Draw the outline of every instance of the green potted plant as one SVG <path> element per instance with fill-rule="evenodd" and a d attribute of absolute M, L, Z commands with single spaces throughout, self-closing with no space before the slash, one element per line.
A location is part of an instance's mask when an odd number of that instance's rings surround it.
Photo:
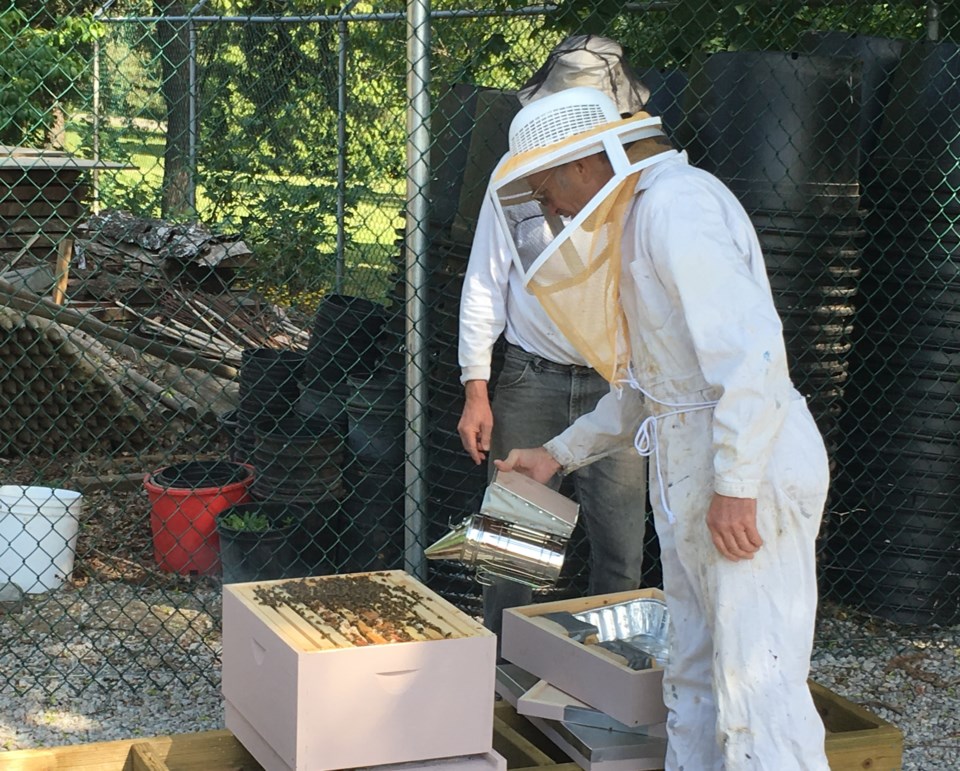
<path fill-rule="evenodd" d="M 216 525 L 219 536 L 223 583 L 232 583 L 271 580 L 290 576 L 296 562 L 298 549 L 293 537 L 306 513 L 301 508 L 287 503 L 268 501 L 253 501 L 229 507 L 218 515 Z"/>
<path fill-rule="evenodd" d="M 257 505 L 251 510 L 241 512 L 232 510 L 223 517 L 222 527 L 235 531 L 262 533 L 275 528 L 268 517 L 259 510 L 263 507 Z M 292 525 L 294 521 L 292 517 L 286 517 L 281 527 Z"/>

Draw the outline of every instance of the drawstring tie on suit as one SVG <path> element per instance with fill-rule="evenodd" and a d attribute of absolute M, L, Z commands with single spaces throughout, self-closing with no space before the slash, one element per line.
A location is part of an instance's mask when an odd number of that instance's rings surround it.
<path fill-rule="evenodd" d="M 632 369 L 628 367 L 627 376 L 622 382 L 640 392 L 646 399 L 671 409 L 666 412 L 650 415 L 642 421 L 635 435 L 634 445 L 639 455 L 646 458 L 653 457 L 660 492 L 661 504 L 669 522 L 672 524 L 677 520 L 668 503 L 663 477 L 660 457 L 657 424 L 660 419 L 711 408 L 717 405 L 717 400 L 703 402 L 673 403 L 658 399 L 642 387 L 633 374 Z"/>

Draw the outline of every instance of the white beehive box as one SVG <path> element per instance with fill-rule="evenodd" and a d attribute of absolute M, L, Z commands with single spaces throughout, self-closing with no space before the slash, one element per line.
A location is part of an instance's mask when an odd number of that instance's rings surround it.
<path fill-rule="evenodd" d="M 222 680 L 226 726 L 268 771 L 324 771 L 489 753 L 492 748 L 495 679 L 496 637 L 484 627 L 401 570 L 372 573 L 225 585 L 223 589 L 223 631 Z M 393 611 L 379 613 L 368 607 L 379 596 L 392 599 Z M 404 622 L 396 624 L 396 609 L 402 605 Z"/>
<path fill-rule="evenodd" d="M 503 616 L 501 649 L 503 658 L 570 695 L 630 727 L 658 724 L 666 720 L 667 713 L 662 694 L 663 671 L 657 664 L 651 669 L 635 671 L 612 659 L 596 646 L 582 644 L 570 638 L 554 625 L 541 625 L 539 617 L 552 612 L 568 612 L 576 615 L 607 606 L 643 598 L 663 599 L 663 592 L 658 589 L 640 589 L 626 592 L 542 603 L 506 609 Z"/>

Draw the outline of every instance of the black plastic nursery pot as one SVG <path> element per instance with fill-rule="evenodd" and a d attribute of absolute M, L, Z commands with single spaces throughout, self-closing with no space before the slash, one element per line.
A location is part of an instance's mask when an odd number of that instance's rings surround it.
<path fill-rule="evenodd" d="M 297 541 L 301 523 L 306 514 L 302 508 L 292 504 L 268 501 L 254 501 L 232 506 L 225 510 L 218 516 L 216 525 L 220 543 L 220 555 L 223 583 L 237 583 L 270 580 L 288 577 L 294 572 L 300 547 Z M 248 522 L 246 527 L 234 528 L 230 524 L 233 519 L 232 514 Z M 257 521 L 266 521 L 266 529 L 258 529 L 252 525 Z"/>

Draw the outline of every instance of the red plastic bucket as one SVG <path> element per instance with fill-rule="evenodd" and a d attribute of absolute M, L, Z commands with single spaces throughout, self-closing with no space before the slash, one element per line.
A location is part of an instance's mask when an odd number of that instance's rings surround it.
<path fill-rule="evenodd" d="M 169 572 L 206 575 L 215 573 L 220 569 L 219 544 L 215 521 L 217 514 L 232 505 L 250 501 L 249 488 L 254 478 L 253 467 L 246 464 L 232 464 L 247 470 L 247 475 L 241 479 L 221 486 L 199 487 L 179 487 L 157 484 L 154 478 L 171 467 L 145 475 L 144 484 L 151 506 L 150 518 L 155 560 L 160 568 Z"/>

